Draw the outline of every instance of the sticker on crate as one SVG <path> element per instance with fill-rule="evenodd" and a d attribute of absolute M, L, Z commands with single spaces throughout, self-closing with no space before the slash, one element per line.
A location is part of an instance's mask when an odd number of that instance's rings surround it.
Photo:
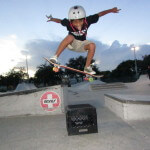
<path fill-rule="evenodd" d="M 49 111 L 53 111 L 57 109 L 58 108 L 59 108 L 61 102 L 60 98 L 58 94 L 54 92 L 45 92 L 42 96 L 40 100 L 41 104 L 41 106 L 44 110 Z"/>

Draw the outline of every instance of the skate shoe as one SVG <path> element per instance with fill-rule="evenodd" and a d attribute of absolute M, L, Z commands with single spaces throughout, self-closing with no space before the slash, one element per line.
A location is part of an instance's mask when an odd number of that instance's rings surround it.
<path fill-rule="evenodd" d="M 90 65 L 89 67 L 85 67 L 84 70 L 85 73 L 94 74 L 96 74 L 96 72 L 92 70 L 92 67 Z"/>
<path fill-rule="evenodd" d="M 58 63 L 57 56 L 56 55 L 52 57 L 51 56 L 50 61 L 54 63 Z"/>

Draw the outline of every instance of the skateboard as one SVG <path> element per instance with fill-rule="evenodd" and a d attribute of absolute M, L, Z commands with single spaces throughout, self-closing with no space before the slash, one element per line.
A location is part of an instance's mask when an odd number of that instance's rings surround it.
<path fill-rule="evenodd" d="M 85 72 L 80 70 L 76 69 L 66 66 L 60 64 L 54 63 L 47 58 L 43 57 L 44 59 L 54 66 L 53 69 L 54 72 L 59 72 L 59 68 L 63 68 L 76 72 L 83 74 L 84 74 L 87 76 L 83 79 L 86 80 L 87 80 L 91 82 L 94 80 L 93 77 L 98 78 L 100 78 L 104 76 L 102 75 L 95 75 L 88 73 Z"/>

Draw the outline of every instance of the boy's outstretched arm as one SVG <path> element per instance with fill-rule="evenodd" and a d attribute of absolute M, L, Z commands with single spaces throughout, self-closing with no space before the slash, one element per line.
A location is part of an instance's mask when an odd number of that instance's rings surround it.
<path fill-rule="evenodd" d="M 106 10 L 103 11 L 98 13 L 99 17 L 103 16 L 109 13 L 120 13 L 118 12 L 122 9 L 118 9 L 117 7 L 114 7 L 114 8 Z"/>
<path fill-rule="evenodd" d="M 61 19 L 55 18 L 52 17 L 52 15 L 48 16 L 46 14 L 47 19 L 48 18 L 47 22 L 48 22 L 52 21 L 57 23 L 61 23 Z"/>

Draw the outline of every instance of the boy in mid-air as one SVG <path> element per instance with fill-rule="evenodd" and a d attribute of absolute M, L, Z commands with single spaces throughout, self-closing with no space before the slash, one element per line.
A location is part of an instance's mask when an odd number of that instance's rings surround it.
<path fill-rule="evenodd" d="M 64 50 L 66 47 L 71 50 L 73 51 L 80 52 L 87 52 L 87 58 L 85 66 L 84 71 L 85 72 L 92 74 L 95 74 L 95 71 L 93 71 L 91 65 L 90 65 L 95 53 L 96 44 L 91 41 L 87 40 L 86 41 L 87 31 L 91 24 L 96 23 L 99 19 L 99 17 L 103 16 L 109 13 L 117 13 L 121 10 L 116 7 L 98 13 L 90 16 L 86 17 L 86 13 L 83 7 L 81 6 L 74 6 L 70 8 L 68 15 L 68 19 L 66 19 L 66 18 L 62 20 L 60 19 L 54 18 L 51 16 L 48 17 L 48 22 L 51 21 L 58 23 L 61 23 L 61 25 L 66 26 L 66 27 L 69 32 L 67 36 L 63 39 L 58 48 L 54 56 L 50 58 L 50 61 L 57 63 L 58 61 L 57 59 Z"/>

